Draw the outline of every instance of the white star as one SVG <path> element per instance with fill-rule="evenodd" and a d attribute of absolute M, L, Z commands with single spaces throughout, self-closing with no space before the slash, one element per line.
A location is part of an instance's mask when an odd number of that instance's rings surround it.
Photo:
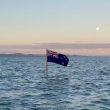
<path fill-rule="evenodd" d="M 64 65 L 64 62 L 61 63 Z"/>

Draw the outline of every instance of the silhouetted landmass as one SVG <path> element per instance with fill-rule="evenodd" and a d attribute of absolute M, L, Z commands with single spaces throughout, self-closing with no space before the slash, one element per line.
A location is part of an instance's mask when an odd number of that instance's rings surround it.
<path fill-rule="evenodd" d="M 12 54 L 0 54 L 0 56 L 45 56 L 43 55 L 42 55 L 38 54 L 40 55 L 28 54 L 16 53 Z"/>
<path fill-rule="evenodd" d="M 0 54 L 0 56 L 45 56 L 45 54 L 27 54 L 19 53 L 15 53 L 13 54 Z M 80 55 L 67 55 L 70 56 L 82 56 Z"/>
<path fill-rule="evenodd" d="M 14 53 L 14 54 L 0 54 L 0 58 L 1 56 L 3 57 L 3 56 L 27 56 L 27 57 L 30 56 L 30 57 L 41 57 L 41 56 L 47 56 L 45 54 L 23 54 L 23 53 Z M 88 57 L 83 55 L 66 55 L 71 57 L 72 56 L 72 57 Z M 109 55 L 108 57 L 110 57 Z M 88 56 L 89 57 L 89 56 Z M 95 57 L 95 56 L 94 57 Z M 107 57 L 107 56 L 106 56 Z"/>

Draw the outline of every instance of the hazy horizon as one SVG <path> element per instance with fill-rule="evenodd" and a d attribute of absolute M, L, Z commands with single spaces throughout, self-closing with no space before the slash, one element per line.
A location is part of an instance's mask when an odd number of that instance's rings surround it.
<path fill-rule="evenodd" d="M 102 43 L 104 44 L 100 43 L 101 44 L 93 43 L 79 43 L 81 44 L 77 43 L 35 43 L 37 44 L 27 45 L 6 45 L 8 46 L 4 45 L 0 46 L 0 54 L 12 54 L 16 53 L 29 54 L 37 54 L 35 55 L 39 54 L 37 55 L 41 54 L 45 54 L 45 50 L 48 49 L 49 49 L 62 53 L 70 55 L 77 55 L 92 56 L 110 56 L 110 43 Z"/>

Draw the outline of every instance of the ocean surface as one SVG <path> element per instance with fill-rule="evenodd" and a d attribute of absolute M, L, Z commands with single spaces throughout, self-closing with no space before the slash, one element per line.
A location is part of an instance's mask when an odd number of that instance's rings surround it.
<path fill-rule="evenodd" d="M 110 110 L 110 57 L 89 57 L 77 56 L 69 57 L 70 61 L 68 67 L 64 67 L 53 63 L 48 63 L 48 76 L 46 75 L 45 70 L 45 57 L 29 56 L 1 56 L 0 59 L 0 110 Z"/>

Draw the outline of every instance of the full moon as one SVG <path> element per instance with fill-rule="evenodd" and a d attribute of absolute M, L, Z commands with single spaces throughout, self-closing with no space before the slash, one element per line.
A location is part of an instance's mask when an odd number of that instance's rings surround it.
<path fill-rule="evenodd" d="M 99 31 L 101 29 L 98 27 L 96 27 L 96 31 Z"/>

